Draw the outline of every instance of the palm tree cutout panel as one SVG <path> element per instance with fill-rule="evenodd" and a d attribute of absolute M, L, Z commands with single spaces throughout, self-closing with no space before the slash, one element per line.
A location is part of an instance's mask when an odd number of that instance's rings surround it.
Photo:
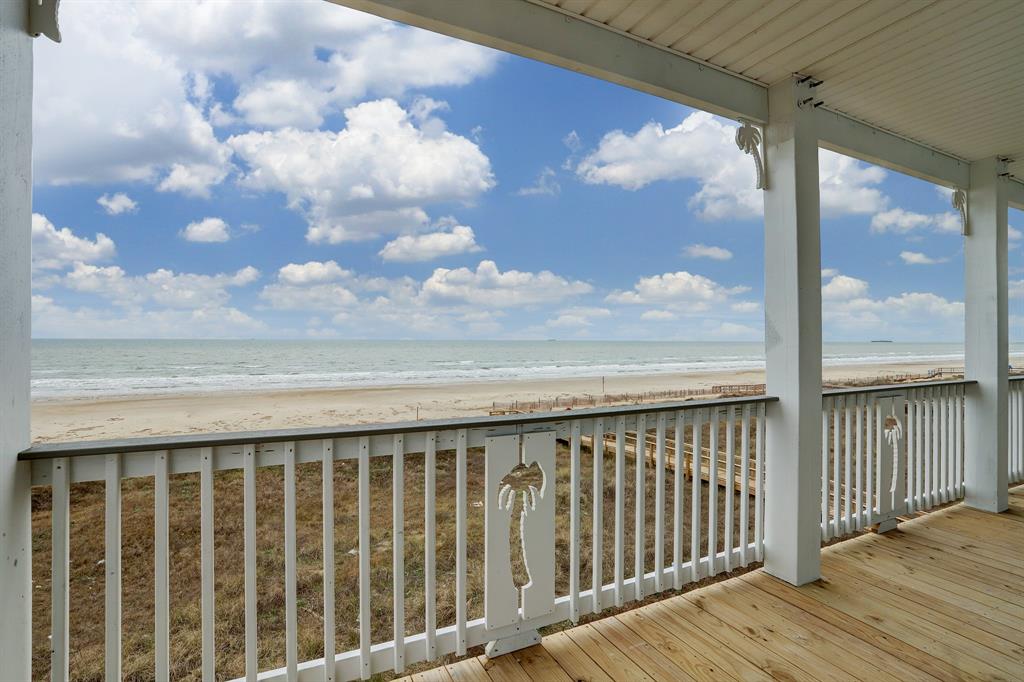
<path fill-rule="evenodd" d="M 488 629 L 501 628 L 549 613 L 554 610 L 554 510 L 555 432 L 548 431 L 528 434 L 487 437 L 485 449 L 485 624 Z"/>

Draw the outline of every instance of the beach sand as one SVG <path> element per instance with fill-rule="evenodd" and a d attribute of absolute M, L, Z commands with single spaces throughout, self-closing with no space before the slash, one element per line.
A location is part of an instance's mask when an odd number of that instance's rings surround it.
<path fill-rule="evenodd" d="M 227 392 L 35 401 L 32 405 L 32 442 L 70 441 L 210 432 L 218 432 L 408 421 L 416 419 L 433 419 L 488 414 L 493 402 L 527 401 L 602 394 L 602 379 L 598 377 L 513 381 L 248 392 Z M 763 383 L 765 374 L 762 370 L 623 376 L 608 376 L 603 391 L 609 394 L 703 388 L 724 384 Z M 825 381 L 874 377 L 893 372 L 924 373 L 936 363 L 902 363 L 895 365 L 872 364 L 825 367 L 823 373 Z"/>

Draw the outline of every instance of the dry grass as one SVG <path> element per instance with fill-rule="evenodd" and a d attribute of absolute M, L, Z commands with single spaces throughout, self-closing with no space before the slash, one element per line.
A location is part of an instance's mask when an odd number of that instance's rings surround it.
<path fill-rule="evenodd" d="M 77 680 L 101 680 L 103 672 L 104 553 L 103 483 L 74 484 L 71 495 L 71 676 Z M 153 479 L 130 479 L 122 482 L 123 670 L 125 679 L 142 680 L 153 678 Z M 171 675 L 175 679 L 197 679 L 200 662 L 199 487 L 197 473 L 172 476 L 170 494 Z M 244 673 L 243 502 L 241 471 L 228 471 L 215 474 L 216 652 L 218 675 L 228 679 Z M 267 466 L 257 471 L 257 560 L 259 659 L 261 670 L 285 665 L 283 518 L 283 468 Z M 300 661 L 322 657 L 321 467 L 318 463 L 297 467 L 298 650 Z M 339 652 L 358 647 L 358 567 L 357 468 L 354 461 L 338 461 L 335 466 L 336 648 Z M 374 642 L 392 639 L 392 527 L 390 458 L 377 457 L 371 461 L 371 577 L 373 588 L 371 624 Z M 405 563 L 406 635 L 422 632 L 424 625 L 423 455 L 405 457 Z M 37 487 L 33 495 L 34 678 L 49 678 L 50 576 L 50 489 Z M 437 603 L 439 628 L 454 623 L 455 514 L 455 452 L 437 453 Z M 471 619 L 483 616 L 483 499 L 484 459 L 482 450 L 470 450 L 468 460 L 468 615 Z M 569 486 L 569 451 L 560 443 L 557 456 L 556 521 L 557 592 L 568 592 Z M 591 584 L 592 457 L 585 447 L 582 456 L 581 515 L 581 585 Z M 614 456 L 610 450 L 604 457 L 604 581 L 613 580 Z M 626 530 L 624 560 L 626 577 L 632 576 L 635 463 L 629 456 L 624 491 Z M 655 468 L 651 462 L 646 468 L 646 568 L 654 570 Z M 665 558 L 672 561 L 673 472 L 667 471 L 665 493 Z M 690 481 L 686 481 L 682 560 L 690 556 Z M 752 539 L 753 499 L 737 492 L 734 506 L 735 532 L 738 539 L 740 504 L 748 504 Z M 708 485 L 703 483 L 701 546 L 706 549 Z M 724 511 L 724 489 L 719 489 L 719 519 Z M 719 550 L 725 547 L 719 522 Z"/>

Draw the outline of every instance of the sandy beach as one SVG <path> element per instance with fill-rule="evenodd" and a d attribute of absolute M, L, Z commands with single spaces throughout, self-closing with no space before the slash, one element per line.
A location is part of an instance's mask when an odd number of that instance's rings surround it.
<path fill-rule="evenodd" d="M 404 421 L 488 414 L 493 402 L 528 401 L 602 393 L 601 377 L 322 389 L 141 395 L 137 396 L 33 401 L 32 407 L 33 442 L 71 441 L 146 436 Z M 719 372 L 613 376 L 605 378 L 604 393 L 619 393 L 703 388 L 724 384 L 762 383 L 765 375 L 761 370 L 739 371 L 731 370 Z M 891 373 L 922 373 L 934 368 L 935 362 L 900 364 L 873 364 L 830 366 L 823 369 L 824 381 L 873 377 Z"/>

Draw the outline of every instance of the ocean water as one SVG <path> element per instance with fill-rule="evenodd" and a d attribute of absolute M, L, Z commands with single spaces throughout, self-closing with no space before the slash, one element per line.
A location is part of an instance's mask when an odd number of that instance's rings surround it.
<path fill-rule="evenodd" d="M 568 377 L 591 377 L 762 368 L 765 363 L 762 343 L 583 341 L 396 341 L 172 340 L 34 340 L 33 344 L 32 391 L 35 399 L 240 390 L 346 387 Z M 912 361 L 926 361 L 941 367 L 963 363 L 963 349 L 961 344 L 883 343 L 827 343 L 822 351 L 825 365 Z M 1011 351 L 1024 352 L 1024 344 L 1011 344 Z"/>

